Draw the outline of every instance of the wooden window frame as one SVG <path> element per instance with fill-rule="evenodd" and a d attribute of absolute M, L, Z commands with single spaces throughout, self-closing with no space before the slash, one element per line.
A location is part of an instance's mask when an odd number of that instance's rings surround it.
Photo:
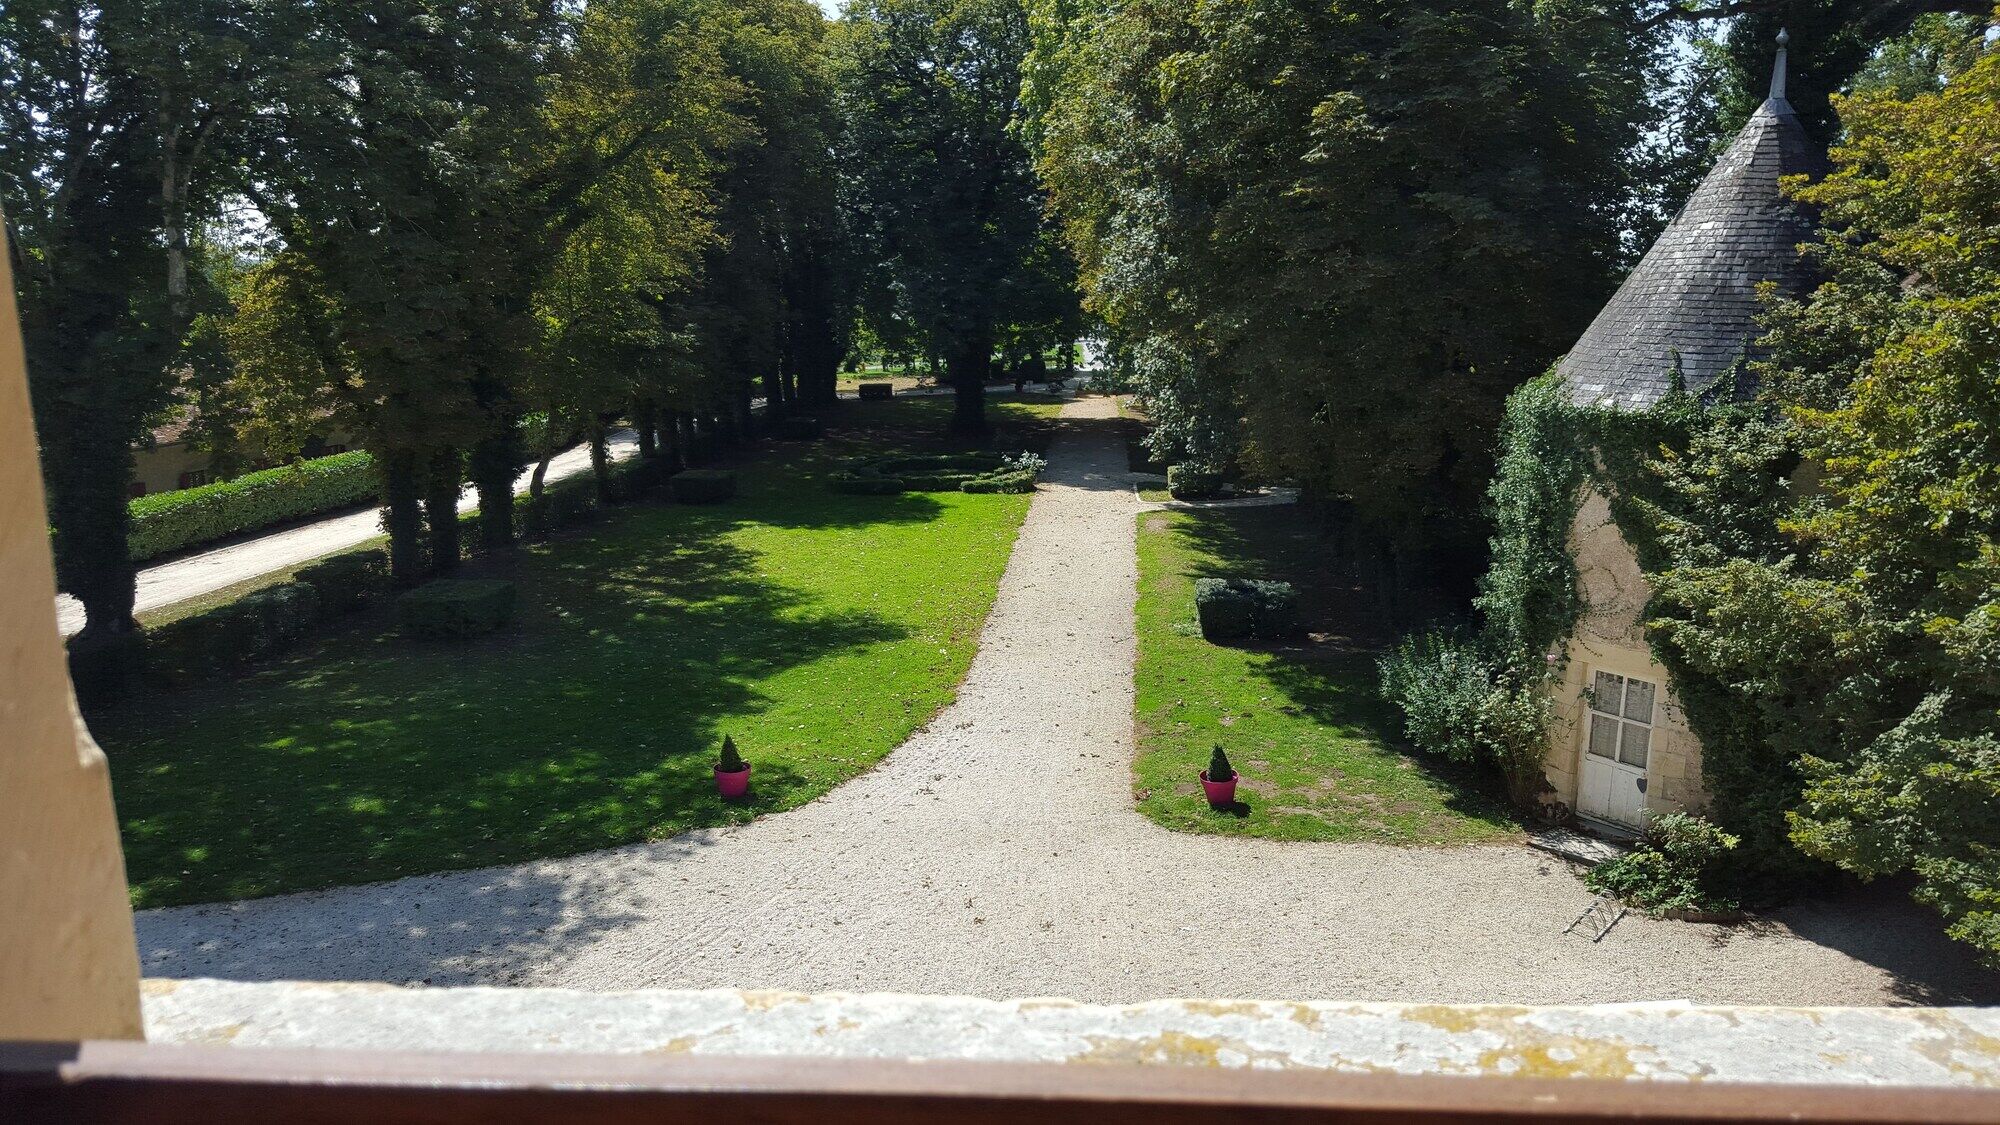
<path fill-rule="evenodd" d="M 1596 754 L 1592 748 L 1596 719 L 1600 717 L 1613 721 L 1617 726 L 1617 737 L 1612 756 L 1595 755 L 1613 763 L 1649 774 L 1654 746 L 1662 685 L 1659 681 L 1593 666 L 1590 692 L 1586 692 L 1583 739 L 1583 754 L 1587 757 Z M 1642 726 L 1646 732 L 1646 746 L 1643 761 L 1636 764 L 1625 760 L 1625 741 L 1628 726 Z M 1652 697 L 1648 704 L 1646 718 L 1637 720 L 1626 713 L 1633 682 L 1644 684 L 1652 688 Z M 1614 710 L 1602 710 L 1598 697 L 1597 680 L 1606 675 L 1620 680 L 1620 695 Z"/>

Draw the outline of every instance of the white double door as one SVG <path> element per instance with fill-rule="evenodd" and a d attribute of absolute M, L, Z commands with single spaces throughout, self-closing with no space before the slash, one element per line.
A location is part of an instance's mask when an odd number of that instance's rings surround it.
<path fill-rule="evenodd" d="M 1635 829 L 1644 828 L 1647 803 L 1647 767 L 1658 691 L 1656 683 L 1598 670 L 1594 675 L 1586 703 L 1577 810 L 1581 815 Z"/>

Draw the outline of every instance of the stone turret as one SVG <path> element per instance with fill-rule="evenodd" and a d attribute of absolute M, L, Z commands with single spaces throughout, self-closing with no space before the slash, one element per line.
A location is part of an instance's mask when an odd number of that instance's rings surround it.
<path fill-rule="evenodd" d="M 1780 34 L 1770 93 L 1693 195 L 1558 367 L 1576 404 L 1623 410 L 1644 409 L 1668 391 L 1676 357 L 1688 388 L 1706 394 L 1745 356 L 1756 357 L 1757 284 L 1770 280 L 1790 295 L 1804 292 L 1813 282 L 1812 269 L 1797 248 L 1813 236 L 1812 216 L 1781 193 L 1779 179 L 1791 175 L 1823 176 L 1827 163 L 1786 98 L 1786 35 Z M 1719 393 L 1738 393 L 1733 381 Z"/>

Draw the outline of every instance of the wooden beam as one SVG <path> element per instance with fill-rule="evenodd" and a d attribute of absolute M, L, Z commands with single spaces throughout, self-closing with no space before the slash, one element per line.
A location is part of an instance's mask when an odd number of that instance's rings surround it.
<path fill-rule="evenodd" d="M 0 1121 L 94 1122 L 410 1123 L 512 1122 L 806 1125 L 904 1125 L 945 1120 L 956 1125 L 1122 1125 L 1342 1122 L 1383 1125 L 1425 1122 L 1643 1123 L 1818 1122 L 1847 1125 L 2000 1121 L 2000 1092 L 1963 1089 L 1739 1085 L 1607 1080 L 1412 1076 L 1196 1067 L 733 1057 L 426 1054 L 241 1049 L 88 1042 L 0 1045 Z"/>

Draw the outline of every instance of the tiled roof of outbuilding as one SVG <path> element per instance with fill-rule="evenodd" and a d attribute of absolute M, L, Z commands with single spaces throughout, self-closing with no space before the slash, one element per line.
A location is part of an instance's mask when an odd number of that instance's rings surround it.
<path fill-rule="evenodd" d="M 1682 210 L 1558 366 L 1574 403 L 1624 410 L 1644 409 L 1669 390 L 1676 352 L 1688 389 L 1703 393 L 1728 372 L 1758 335 L 1756 286 L 1770 280 L 1789 293 L 1802 293 L 1812 282 L 1811 268 L 1797 248 L 1812 235 L 1812 220 L 1779 192 L 1779 176 L 1824 173 L 1827 163 L 1783 95 L 1782 49 L 1771 96 L 1755 113 Z"/>

